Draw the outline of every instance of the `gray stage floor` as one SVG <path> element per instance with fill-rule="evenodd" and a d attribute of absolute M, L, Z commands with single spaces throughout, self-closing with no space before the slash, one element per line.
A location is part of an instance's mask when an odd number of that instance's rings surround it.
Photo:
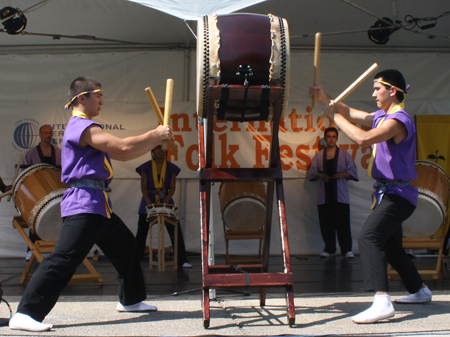
<path fill-rule="evenodd" d="M 296 314 L 296 324 L 290 328 L 286 323 L 286 313 L 284 293 L 281 289 L 269 289 L 266 306 L 260 308 L 257 290 L 238 289 L 234 292 L 216 290 L 216 300 L 211 302 L 211 315 L 210 328 L 204 330 L 203 325 L 200 291 L 201 281 L 200 256 L 189 256 L 194 268 L 175 271 L 170 268 L 164 272 L 148 269 L 148 261 L 141 261 L 146 281 L 149 302 L 158 306 L 159 311 L 152 313 L 118 313 L 115 309 L 117 302 L 117 286 L 114 270 L 107 258 L 92 262 L 104 279 L 103 285 L 95 284 L 68 285 L 57 304 L 45 321 L 55 324 L 54 330 L 38 335 L 65 336 L 149 336 L 248 335 L 277 335 L 322 336 L 334 335 L 359 336 L 450 336 L 450 281 L 448 277 L 437 281 L 425 281 L 434 294 L 433 303 L 418 305 L 395 305 L 397 315 L 389 321 L 366 325 L 352 324 L 350 317 L 371 305 L 373 295 L 363 292 L 361 264 L 358 256 L 351 261 L 341 257 L 322 259 L 316 256 L 292 256 Z M 0 278 L 2 282 L 3 296 L 15 310 L 25 287 L 18 284 L 26 263 L 24 259 L 0 259 Z M 392 299 L 406 294 L 401 282 L 396 280 L 390 282 Z M 30 333 L 13 331 L 6 327 L 0 327 L 0 336 L 19 335 L 37 335 Z M 414 258 L 419 267 L 434 266 L 436 259 L 428 258 Z M 280 269 L 280 257 L 271 257 L 269 270 L 275 272 Z M 6 306 L 3 302 L 0 306 L 1 319 L 6 316 Z M 85 272 L 81 267 L 80 272 Z"/>

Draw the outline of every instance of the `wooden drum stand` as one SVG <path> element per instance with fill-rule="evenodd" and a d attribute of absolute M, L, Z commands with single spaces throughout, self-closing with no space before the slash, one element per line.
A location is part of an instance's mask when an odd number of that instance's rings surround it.
<path fill-rule="evenodd" d="M 278 130 L 283 108 L 283 103 L 287 104 L 287 98 L 285 94 L 285 83 L 265 85 L 261 85 L 252 77 L 252 85 L 247 84 L 247 76 L 239 78 L 245 85 L 229 84 L 218 85 L 210 71 L 210 61 L 206 60 L 203 70 L 203 83 L 200 83 L 199 115 L 198 119 L 200 182 L 200 193 L 202 268 L 202 299 L 204 328 L 210 327 L 210 290 L 220 288 L 241 288 L 248 287 L 260 289 L 260 305 L 264 307 L 266 298 L 266 289 L 277 287 L 285 289 L 288 324 L 292 326 L 295 322 L 295 313 L 293 291 L 293 280 L 290 261 L 283 184 L 283 178 L 280 160 Z M 211 252 L 210 222 L 211 216 L 211 187 L 214 182 L 266 182 L 266 208 L 262 256 L 262 263 L 247 265 L 212 265 L 208 263 Z M 242 122 L 256 120 L 268 120 L 272 131 L 269 155 L 269 163 L 267 168 L 229 168 L 225 169 L 213 168 L 213 128 L 215 119 Z M 237 50 L 243 50 L 239 47 L 245 47 L 245 33 L 240 32 L 249 26 L 266 25 L 265 21 L 282 19 L 250 14 L 230 15 L 205 17 L 199 21 L 198 50 L 200 60 L 209 58 L 216 43 L 208 41 L 218 34 L 211 31 L 216 28 L 220 29 L 221 55 L 225 55 L 225 47 L 227 36 L 226 22 L 230 27 L 243 26 L 236 29 L 239 33 Z M 281 240 L 282 272 L 272 273 L 268 271 L 273 200 L 275 192 Z M 248 113 L 244 111 L 246 106 L 253 108 L 258 105 L 259 110 L 255 118 L 255 111 Z M 273 108 L 272 118 L 267 118 L 266 113 L 269 101 Z M 226 65 L 223 60 L 222 65 L 222 83 L 226 81 L 224 74 Z M 245 66 L 243 72 L 245 73 L 250 67 Z M 214 105 L 220 100 L 219 109 Z M 246 61 L 252 64 L 252 59 Z"/>

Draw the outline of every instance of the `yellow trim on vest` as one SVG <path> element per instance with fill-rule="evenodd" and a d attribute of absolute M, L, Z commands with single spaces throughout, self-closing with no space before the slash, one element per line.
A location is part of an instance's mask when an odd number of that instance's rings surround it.
<path fill-rule="evenodd" d="M 110 208 L 109 203 L 109 198 L 107 192 L 103 191 L 103 193 L 105 197 L 105 208 L 107 216 L 107 218 L 111 218 L 112 209 Z"/>
<path fill-rule="evenodd" d="M 82 112 L 77 110 L 73 110 L 72 112 L 72 116 L 75 116 L 83 118 L 88 119 L 87 115 Z"/>
<path fill-rule="evenodd" d="M 164 160 L 161 170 L 161 173 L 159 179 L 158 179 L 156 163 L 155 160 L 152 160 L 152 173 L 154 185 L 156 190 L 160 191 L 163 187 L 164 180 L 166 173 L 167 166 L 167 162 L 168 161 Z M 155 195 L 155 203 L 157 204 L 161 202 L 159 195 Z"/>
<path fill-rule="evenodd" d="M 103 193 L 105 197 L 105 208 L 107 216 L 107 218 L 111 218 L 112 209 L 110 208 L 108 195 L 104 190 Z M 105 155 L 104 160 L 104 166 L 106 170 L 107 170 L 109 174 L 107 178 L 105 179 L 112 179 L 113 175 L 113 170 Z M 87 115 L 82 112 L 77 110 L 73 110 L 72 112 L 72 116 L 75 116 L 83 118 L 88 119 Z"/>

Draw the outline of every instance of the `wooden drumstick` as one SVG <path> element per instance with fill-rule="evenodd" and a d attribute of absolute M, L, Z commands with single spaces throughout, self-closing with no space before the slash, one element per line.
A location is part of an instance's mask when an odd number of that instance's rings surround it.
<path fill-rule="evenodd" d="M 16 167 L 15 173 L 12 181 L 12 185 L 13 185 L 18 175 L 20 168 L 21 165 L 23 160 L 24 155 L 22 154 L 20 154 L 18 163 Z M 10 201 L 11 199 L 11 194 L 9 194 L 7 201 Z"/>
<path fill-rule="evenodd" d="M 12 190 L 8 191 L 0 195 L 0 199 L 2 199 L 2 198 L 7 196 L 11 194 L 12 192 Z"/>
<path fill-rule="evenodd" d="M 315 86 L 319 84 L 319 76 L 320 58 L 321 38 L 321 34 L 319 31 L 315 36 L 315 43 L 314 64 L 313 85 L 314 86 Z M 316 107 L 317 103 L 317 98 L 315 95 L 312 99 L 312 103 L 311 107 L 307 107 L 306 110 L 308 112 L 312 112 L 312 109 Z"/>
<path fill-rule="evenodd" d="M 161 125 L 164 125 L 164 119 L 158 104 L 150 87 L 148 87 L 144 89 L 149 99 L 156 114 L 158 120 Z M 177 154 L 178 150 L 173 140 L 169 138 L 169 144 L 171 148 L 172 152 L 172 153 Z"/>
<path fill-rule="evenodd" d="M 164 124 L 162 125 L 169 125 L 170 121 L 170 117 L 172 105 L 173 87 L 173 79 L 167 79 L 166 84 L 165 107 L 164 105 Z M 163 150 L 167 150 L 167 141 L 163 141 L 162 148 Z"/>
<path fill-rule="evenodd" d="M 345 90 L 333 101 L 336 103 L 338 103 L 345 99 L 348 95 L 352 92 L 363 82 L 378 68 L 378 65 L 379 64 L 375 63 L 368 69 L 356 80 Z M 323 110 L 319 117 L 322 117 L 326 114 Z"/>

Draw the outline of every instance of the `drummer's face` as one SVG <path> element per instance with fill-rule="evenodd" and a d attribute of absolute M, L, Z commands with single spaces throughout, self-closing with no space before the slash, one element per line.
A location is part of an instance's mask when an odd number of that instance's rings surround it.
<path fill-rule="evenodd" d="M 157 146 L 157 147 L 153 149 L 153 152 L 155 156 L 155 158 L 162 159 L 164 159 L 166 155 L 166 153 L 162 148 L 161 146 Z"/>
<path fill-rule="evenodd" d="M 101 108 L 103 104 L 103 93 L 101 90 L 100 92 L 92 93 L 87 97 L 85 97 L 85 111 L 92 117 L 99 115 Z M 101 88 L 95 86 L 93 90 L 97 89 Z"/>
<path fill-rule="evenodd" d="M 374 82 L 374 91 L 372 96 L 376 99 L 377 105 L 379 109 L 385 110 L 389 109 L 392 100 L 391 95 L 391 89 L 386 88 L 386 86 L 381 83 L 378 82 Z M 382 78 L 377 79 L 382 81 Z"/>
<path fill-rule="evenodd" d="M 336 146 L 336 144 L 338 137 L 337 133 L 333 131 L 328 131 L 326 136 L 325 139 L 326 143 L 328 148 L 332 148 Z"/>

